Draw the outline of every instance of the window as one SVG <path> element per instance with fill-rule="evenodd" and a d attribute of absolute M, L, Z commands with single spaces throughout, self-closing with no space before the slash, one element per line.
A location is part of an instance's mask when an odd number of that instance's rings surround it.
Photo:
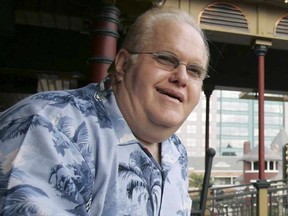
<path fill-rule="evenodd" d="M 269 102 L 271 103 L 266 102 L 264 106 L 264 109 L 268 111 L 269 111 L 269 113 L 283 113 L 283 103 L 277 102 Z"/>
<path fill-rule="evenodd" d="M 230 123 L 228 122 L 232 123 L 236 123 L 234 122 L 241 123 L 248 123 L 248 117 L 247 115 L 233 114 L 222 114 L 222 123 Z"/>
<path fill-rule="evenodd" d="M 243 111 L 247 112 L 249 108 L 247 103 L 242 103 L 244 102 L 237 100 L 239 101 L 234 101 L 234 100 L 232 101 L 222 101 L 222 107 L 221 105 L 222 110 L 233 111 L 238 111 L 236 112 L 242 111 L 243 113 Z"/>
<path fill-rule="evenodd" d="M 259 170 L 259 162 L 258 161 L 254 161 L 253 164 L 253 168 L 252 166 L 253 170 Z"/>
<path fill-rule="evenodd" d="M 194 125 L 188 124 L 187 123 L 186 129 L 186 133 L 189 134 L 196 134 L 197 132 L 197 126 L 193 124 Z"/>
<path fill-rule="evenodd" d="M 239 125 L 226 125 L 228 126 L 223 125 L 222 128 L 221 133 L 222 135 L 237 136 L 246 136 L 247 138 L 248 134 L 248 127 L 239 127 Z"/>
<path fill-rule="evenodd" d="M 187 138 L 186 141 L 185 146 L 190 147 L 196 147 L 197 146 L 197 142 L 195 138 Z"/>
<path fill-rule="evenodd" d="M 214 177 L 214 183 L 217 185 L 231 185 L 233 184 L 232 180 L 233 182 L 233 177 L 231 180 L 231 177 Z"/>
<path fill-rule="evenodd" d="M 270 171 L 276 171 L 277 169 L 277 161 L 265 161 L 265 170 Z"/>
<path fill-rule="evenodd" d="M 197 112 L 193 112 L 188 116 L 187 120 L 190 121 L 197 121 Z"/>
<path fill-rule="evenodd" d="M 266 171 L 277 171 L 277 161 L 265 161 L 265 166 L 264 164 L 265 170 Z M 253 161 L 255 162 L 251 162 L 251 168 L 252 172 L 254 170 L 259 170 L 259 162 L 257 161 Z"/>

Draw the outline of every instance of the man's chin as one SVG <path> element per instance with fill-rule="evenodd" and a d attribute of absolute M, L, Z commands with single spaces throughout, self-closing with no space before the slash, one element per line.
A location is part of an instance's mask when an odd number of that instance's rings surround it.
<path fill-rule="evenodd" d="M 164 121 L 163 120 L 161 125 L 164 127 L 168 130 L 174 131 L 173 132 L 173 133 L 179 129 L 183 123 L 184 122 L 182 118 L 182 120 L 176 119 L 172 119 L 171 117 L 171 119 Z"/>

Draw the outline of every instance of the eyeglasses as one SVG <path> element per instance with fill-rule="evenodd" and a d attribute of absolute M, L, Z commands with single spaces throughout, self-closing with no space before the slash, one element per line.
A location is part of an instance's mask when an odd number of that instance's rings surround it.
<path fill-rule="evenodd" d="M 162 51 L 164 52 L 138 52 L 128 51 L 129 53 L 134 54 L 148 54 L 153 55 L 154 58 L 158 64 L 161 68 L 168 71 L 172 71 L 174 70 L 181 65 L 185 65 L 189 80 L 203 81 L 205 78 L 209 78 L 210 76 L 206 74 L 205 69 L 202 67 L 198 65 L 192 64 L 187 64 L 180 62 L 179 58 L 173 54 L 168 52 Z"/>

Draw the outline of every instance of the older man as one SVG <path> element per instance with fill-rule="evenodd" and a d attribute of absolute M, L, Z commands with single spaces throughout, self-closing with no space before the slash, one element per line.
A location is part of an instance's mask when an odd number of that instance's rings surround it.
<path fill-rule="evenodd" d="M 100 83 L 89 85 L 80 89 L 65 91 L 45 92 L 34 95 L 20 102 L 2 114 L 0 120 L 0 215 L 103 215 L 107 216 L 122 215 L 150 215 L 190 215 L 191 203 L 188 191 L 187 155 L 183 145 L 174 133 L 182 124 L 198 103 L 203 80 L 206 76 L 209 54 L 208 47 L 200 28 L 188 14 L 178 9 L 165 9 L 154 8 L 139 17 L 128 33 L 115 59 L 115 63 L 108 77 Z"/>

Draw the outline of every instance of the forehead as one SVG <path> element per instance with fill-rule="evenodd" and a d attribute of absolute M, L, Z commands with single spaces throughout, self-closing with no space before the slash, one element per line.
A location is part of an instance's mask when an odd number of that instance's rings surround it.
<path fill-rule="evenodd" d="M 161 21 L 155 24 L 151 47 L 155 51 L 168 51 L 173 53 L 181 58 L 186 59 L 187 61 L 194 60 L 199 61 L 204 64 L 207 60 L 207 55 L 206 51 L 205 44 L 202 37 L 199 32 L 188 23 L 181 23 L 169 20 L 164 20 L 166 21 Z"/>

